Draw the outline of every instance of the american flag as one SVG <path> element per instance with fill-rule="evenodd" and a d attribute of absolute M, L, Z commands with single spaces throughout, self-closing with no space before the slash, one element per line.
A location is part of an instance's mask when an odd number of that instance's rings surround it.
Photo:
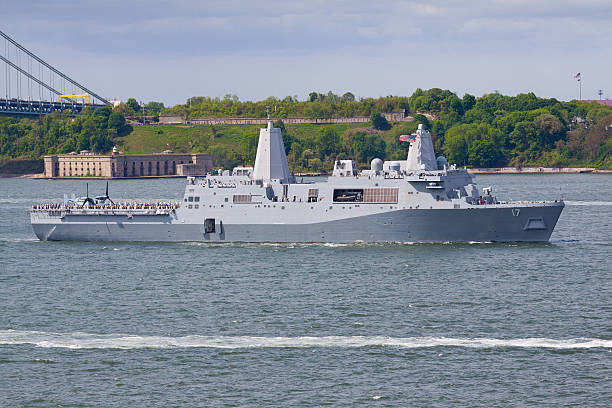
<path fill-rule="evenodd" d="M 581 73 L 577 73 L 573 75 L 573 78 L 577 79 L 579 82 L 581 78 Z"/>
<path fill-rule="evenodd" d="M 417 134 L 410 134 L 408 135 L 400 135 L 399 140 L 405 142 L 413 142 L 416 140 Z"/>

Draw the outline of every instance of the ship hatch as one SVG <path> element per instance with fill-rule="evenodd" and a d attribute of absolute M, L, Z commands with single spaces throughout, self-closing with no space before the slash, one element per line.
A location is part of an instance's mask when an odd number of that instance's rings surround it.
<path fill-rule="evenodd" d="M 529 218 L 527 222 L 524 227 L 524 230 L 543 230 L 547 229 L 546 225 L 542 217 L 538 217 L 536 218 Z"/>
<path fill-rule="evenodd" d="M 215 219 L 211 218 L 207 218 L 209 219 L 205 219 L 204 226 L 204 232 L 207 233 L 215 233 Z"/>

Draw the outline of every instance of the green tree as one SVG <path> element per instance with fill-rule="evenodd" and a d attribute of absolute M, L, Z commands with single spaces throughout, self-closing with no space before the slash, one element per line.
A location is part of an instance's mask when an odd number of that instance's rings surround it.
<path fill-rule="evenodd" d="M 466 93 L 463 97 L 461 102 L 462 102 L 464 112 L 469 110 L 473 108 L 476 103 L 476 99 L 473 95 Z"/>
<path fill-rule="evenodd" d="M 78 146 L 77 146 L 79 151 L 84 150 L 89 150 L 90 148 L 90 136 L 86 133 L 81 133 L 78 138 Z"/>
<path fill-rule="evenodd" d="M 475 140 L 469 145 L 468 152 L 468 161 L 470 165 L 477 167 L 491 168 L 499 165 L 501 161 L 502 157 L 501 153 L 497 147 L 490 141 L 486 140 Z"/>
<path fill-rule="evenodd" d="M 387 130 L 391 128 L 390 124 L 387 120 L 382 114 L 378 112 L 373 112 L 375 113 L 372 113 L 370 118 L 374 128 L 378 130 Z"/>
<path fill-rule="evenodd" d="M 251 164 L 255 161 L 258 144 L 259 136 L 254 133 L 250 133 L 243 135 L 240 145 L 243 157 L 245 162 Z"/>
<path fill-rule="evenodd" d="M 443 151 L 450 163 L 455 163 L 461 165 L 472 164 L 470 160 L 469 153 L 471 145 L 477 140 L 490 143 L 496 147 L 500 152 L 499 147 L 502 143 L 502 134 L 496 129 L 486 123 L 476 123 L 472 124 L 461 124 L 451 127 L 446 133 L 444 137 Z M 479 152 L 482 150 L 475 150 Z"/>
<path fill-rule="evenodd" d="M 121 113 L 117 112 L 112 112 L 108 118 L 107 127 L 110 129 L 115 129 L 117 135 L 122 136 L 126 135 L 131 131 L 131 127 L 127 125 L 124 117 Z"/>
<path fill-rule="evenodd" d="M 347 92 L 342 95 L 342 100 L 344 101 L 353 102 L 355 101 L 355 97 L 353 93 L 349 92 Z"/>
<path fill-rule="evenodd" d="M 423 127 L 427 130 L 431 129 L 431 125 L 430 122 L 426 116 L 422 114 L 415 114 L 413 117 L 415 122 L 418 124 L 423 124 Z"/>
<path fill-rule="evenodd" d="M 126 101 L 125 105 L 136 113 L 140 112 L 140 110 L 141 108 L 139 103 L 134 98 L 130 98 Z"/>
<path fill-rule="evenodd" d="M 102 106 L 95 109 L 93 113 L 94 116 L 100 116 L 104 118 L 104 120 L 108 120 L 108 119 L 112 112 L 112 108 L 110 106 L 106 105 L 107 106 Z"/>
<path fill-rule="evenodd" d="M 145 107 L 147 113 L 158 114 L 164 109 L 164 103 L 160 102 L 151 101 L 146 104 Z"/>
<path fill-rule="evenodd" d="M 302 151 L 301 158 L 303 163 L 305 163 L 305 167 L 309 168 L 309 160 L 313 158 L 314 156 L 313 151 L 309 149 L 305 149 Z"/>
<path fill-rule="evenodd" d="M 556 116 L 549 114 L 543 114 L 534 119 L 534 125 L 539 134 L 539 143 L 541 148 L 550 147 L 558 140 L 564 139 L 565 133 L 565 128 L 561 122 Z"/>
<path fill-rule="evenodd" d="M 98 133 L 94 133 L 90 138 L 90 149 L 97 153 L 106 153 L 112 148 L 113 144 L 112 140 L 108 136 Z"/>
<path fill-rule="evenodd" d="M 366 134 L 362 132 L 358 132 L 352 137 L 351 146 L 352 155 L 355 159 L 357 161 L 361 163 L 367 163 L 372 159 L 376 157 L 383 159 L 385 158 L 386 150 L 386 143 L 381 137 L 375 134 Z"/>
<path fill-rule="evenodd" d="M 337 154 L 341 149 L 342 141 L 339 135 L 333 128 L 329 127 L 325 127 L 320 130 L 319 135 L 315 138 L 315 142 L 320 155 L 318 156 L 322 159 L 326 156 Z"/>
<path fill-rule="evenodd" d="M 304 109 L 304 114 L 306 118 L 310 119 L 327 118 L 331 118 L 331 113 L 327 105 L 319 101 L 315 101 L 307 105 Z"/>

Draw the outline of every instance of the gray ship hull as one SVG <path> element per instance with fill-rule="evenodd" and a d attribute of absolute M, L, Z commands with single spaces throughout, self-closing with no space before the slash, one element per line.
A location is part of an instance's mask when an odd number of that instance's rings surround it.
<path fill-rule="evenodd" d="M 183 223 L 169 215 L 142 215 L 129 218 L 117 215 L 83 216 L 69 215 L 55 219 L 32 219 L 32 225 L 35 233 L 40 240 L 93 241 L 142 241 L 175 242 L 195 241 L 206 242 L 311 242 L 334 243 L 369 242 L 544 242 L 548 241 L 564 206 L 562 202 L 535 205 L 513 206 L 503 205 L 481 206 L 477 208 L 445 209 L 403 209 L 323 222 L 303 223 L 235 223 L 218 219 L 215 224 L 215 232 L 205 233 L 204 220 L 200 223 Z"/>

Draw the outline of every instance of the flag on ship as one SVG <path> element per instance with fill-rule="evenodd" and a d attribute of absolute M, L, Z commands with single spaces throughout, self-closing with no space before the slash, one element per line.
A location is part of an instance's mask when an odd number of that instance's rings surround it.
<path fill-rule="evenodd" d="M 400 135 L 399 140 L 405 142 L 413 142 L 416 140 L 417 134 L 415 133 L 407 135 Z"/>

